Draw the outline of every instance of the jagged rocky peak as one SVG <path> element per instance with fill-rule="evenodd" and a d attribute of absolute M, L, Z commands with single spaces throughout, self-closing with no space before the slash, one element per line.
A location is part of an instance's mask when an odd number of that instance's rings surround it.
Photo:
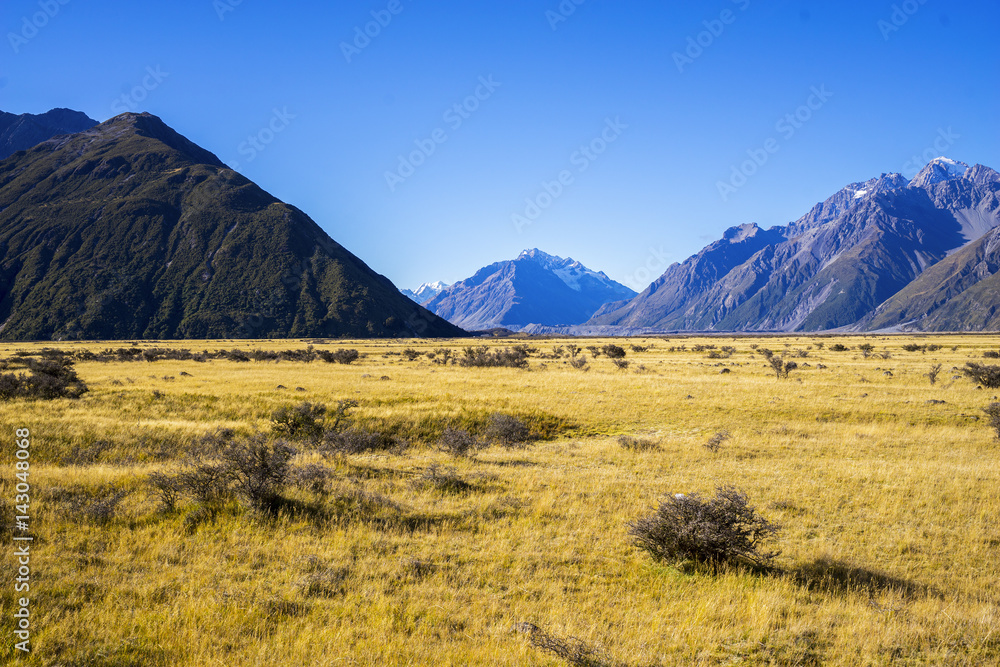
<path fill-rule="evenodd" d="M 917 187 L 925 187 L 940 182 L 962 178 L 970 168 L 968 164 L 941 156 L 932 160 L 910 181 L 910 186 Z"/>

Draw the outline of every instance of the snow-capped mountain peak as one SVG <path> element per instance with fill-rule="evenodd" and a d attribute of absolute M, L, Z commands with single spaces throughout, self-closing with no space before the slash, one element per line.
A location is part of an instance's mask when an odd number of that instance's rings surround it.
<path fill-rule="evenodd" d="M 962 178 L 969 169 L 969 165 L 963 162 L 953 160 L 943 156 L 931 160 L 913 179 L 909 185 L 913 187 L 924 187 L 935 183 Z"/>
<path fill-rule="evenodd" d="M 400 290 L 403 294 L 418 303 L 423 303 L 437 296 L 441 292 L 450 285 L 439 280 L 431 283 L 423 283 L 415 290 L 410 290 L 404 289 Z"/>

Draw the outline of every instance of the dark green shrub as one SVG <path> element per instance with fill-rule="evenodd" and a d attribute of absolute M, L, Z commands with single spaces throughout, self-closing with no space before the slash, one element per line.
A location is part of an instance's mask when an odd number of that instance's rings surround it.
<path fill-rule="evenodd" d="M 6 368 L 20 368 L 28 370 L 30 374 L 20 373 L 0 373 L 0 399 L 7 400 L 15 398 L 23 398 L 48 400 L 60 398 L 78 398 L 88 391 L 86 384 L 80 379 L 74 369 L 72 361 L 65 357 L 38 360 L 29 358 L 5 363 Z"/>
<path fill-rule="evenodd" d="M 836 343 L 831 345 L 829 349 L 836 352 L 841 352 L 849 350 L 850 348 L 840 343 Z"/>
<path fill-rule="evenodd" d="M 293 407 L 282 407 L 275 410 L 271 413 L 272 428 L 275 433 L 295 439 L 316 439 L 323 433 L 323 421 L 327 410 L 325 405 L 305 402 Z"/>
<path fill-rule="evenodd" d="M 328 363 L 351 364 L 359 358 L 360 354 L 356 349 L 340 349 L 332 352 L 323 350 L 316 353 L 323 361 Z"/>
<path fill-rule="evenodd" d="M 691 559 L 710 563 L 743 562 L 764 566 L 769 564 L 780 552 L 762 550 L 763 542 L 776 534 L 780 528 L 759 514 L 750 504 L 746 494 L 732 486 L 719 486 L 714 497 L 703 499 L 696 494 L 667 496 L 652 513 L 629 524 L 628 529 L 635 545 L 649 552 L 655 559 L 678 560 Z"/>
<path fill-rule="evenodd" d="M 626 355 L 626 351 L 622 347 L 612 344 L 607 344 L 600 349 L 607 356 L 612 359 L 623 359 Z"/>

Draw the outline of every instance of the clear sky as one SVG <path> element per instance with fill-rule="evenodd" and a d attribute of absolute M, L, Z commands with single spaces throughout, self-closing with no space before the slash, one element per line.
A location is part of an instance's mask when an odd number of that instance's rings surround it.
<path fill-rule="evenodd" d="M 752 221 L 766 227 L 791 221 L 844 185 L 889 172 L 914 173 L 914 160 L 943 155 L 1000 169 L 1000 52 L 995 43 L 1000 10 L 997 0 L 813 1 L 537 0 L 364 0 L 280 2 L 257 0 L 4 0 L 0 6 L 0 110 L 18 113 L 73 107 L 102 122 L 124 110 L 150 111 L 279 198 L 304 210 L 339 242 L 403 288 L 438 279 L 452 282 L 530 247 L 577 260 L 639 290 L 671 262 L 684 260 L 731 226 Z"/>

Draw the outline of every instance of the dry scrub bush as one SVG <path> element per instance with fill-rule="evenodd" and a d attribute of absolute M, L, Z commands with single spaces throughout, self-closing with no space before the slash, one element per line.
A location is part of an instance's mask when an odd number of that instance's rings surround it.
<path fill-rule="evenodd" d="M 995 429 L 998 438 L 1000 438 L 1000 403 L 994 402 L 984 409 L 989 418 L 990 426 Z"/>
<path fill-rule="evenodd" d="M 713 435 L 704 446 L 712 452 L 717 452 L 721 447 L 722 443 L 729 439 L 731 436 L 727 430 L 721 430 Z"/>
<path fill-rule="evenodd" d="M 408 443 L 402 439 L 383 433 L 352 427 L 339 432 L 333 431 L 327 431 L 320 449 L 325 455 L 349 455 L 383 451 L 402 452 L 408 447 Z"/>
<path fill-rule="evenodd" d="M 654 450 L 659 449 L 659 445 L 655 440 L 635 437 L 633 436 L 623 435 L 618 438 L 619 445 L 624 449 L 637 452 Z"/>
<path fill-rule="evenodd" d="M 975 382 L 987 388 L 995 388 L 1000 387 L 1000 366 L 990 365 L 985 365 L 972 362 L 968 362 L 962 370 L 964 374 Z"/>
<path fill-rule="evenodd" d="M 438 446 L 440 450 L 456 457 L 469 457 L 474 456 L 477 451 L 484 448 L 488 445 L 481 441 L 466 430 L 458 428 L 446 427 L 438 442 Z"/>
<path fill-rule="evenodd" d="M 453 493 L 457 494 L 466 493 L 473 489 L 473 485 L 460 477 L 456 470 L 452 468 L 444 468 L 437 464 L 432 464 L 418 477 L 413 480 L 412 486 L 418 489 L 431 488 L 444 493 Z"/>
<path fill-rule="evenodd" d="M 524 421 L 512 415 L 500 413 L 495 413 L 490 416 L 490 422 L 485 434 L 489 440 L 509 449 L 522 449 L 527 447 L 530 441 L 534 439 L 530 429 Z"/>
<path fill-rule="evenodd" d="M 766 567 L 780 552 L 762 550 L 762 543 L 778 532 L 779 528 L 758 513 L 750 504 L 747 495 L 733 486 L 719 486 L 714 497 L 703 499 L 696 494 L 667 496 L 653 513 L 631 522 L 628 527 L 634 544 L 647 551 L 655 558 L 666 560 L 681 560 L 690 559 L 715 564 L 723 562 L 743 562 Z"/>
<path fill-rule="evenodd" d="M 551 634 L 531 623 L 523 622 L 514 626 L 516 631 L 526 635 L 529 643 L 535 648 L 552 654 L 565 661 L 573 667 L 617 667 L 622 664 L 613 660 L 604 650 L 590 645 L 575 637 L 559 637 Z"/>
<path fill-rule="evenodd" d="M 282 407 L 275 410 L 271 413 L 272 429 L 276 434 L 296 439 L 316 439 L 323 433 L 323 421 L 327 411 L 326 405 L 305 402 L 293 407 Z"/>
<path fill-rule="evenodd" d="M 528 346 L 520 345 L 513 348 L 491 351 L 488 346 L 466 347 L 464 351 L 464 356 L 459 360 L 459 364 L 464 367 L 499 367 L 526 368 L 528 364 Z"/>
<path fill-rule="evenodd" d="M 7 400 L 15 398 L 24 398 L 49 400 L 59 398 L 78 398 L 89 389 L 78 376 L 73 367 L 73 363 L 67 358 L 61 357 L 57 359 L 28 360 L 3 363 L 4 369 L 13 368 L 27 369 L 31 374 L 19 373 L 0 373 L 0 400 Z"/>

